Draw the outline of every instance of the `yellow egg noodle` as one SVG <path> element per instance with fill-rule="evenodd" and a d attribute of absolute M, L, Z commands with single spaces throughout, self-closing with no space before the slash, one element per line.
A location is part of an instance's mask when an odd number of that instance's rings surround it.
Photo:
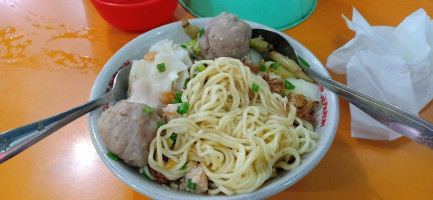
<path fill-rule="evenodd" d="M 148 158 L 150 167 L 161 173 L 170 180 L 175 180 L 182 177 L 198 163 L 212 183 L 208 194 L 217 194 L 222 192 L 228 195 L 250 192 L 258 188 L 268 179 L 277 175 L 277 168 L 292 170 L 300 164 L 301 156 L 314 150 L 319 136 L 313 129 L 312 125 L 296 116 L 296 108 L 285 100 L 281 95 L 271 92 L 266 81 L 258 75 L 254 74 L 237 59 L 222 57 L 215 60 L 204 60 L 196 62 L 190 70 L 190 78 L 197 72 L 197 67 L 202 64 L 206 64 L 207 68 L 190 80 L 182 96 L 182 101 L 190 104 L 189 112 L 180 118 L 173 119 L 158 129 L 157 135 L 152 141 Z M 254 94 L 254 98 L 250 101 L 249 92 L 252 84 L 259 84 L 259 91 Z M 167 140 L 174 132 L 178 135 L 173 149 L 169 147 Z M 174 161 L 178 164 L 170 169 L 165 166 L 164 156 Z M 287 163 L 292 155 L 296 159 L 292 164 Z M 186 170 L 179 170 L 184 164 L 188 164 Z"/>

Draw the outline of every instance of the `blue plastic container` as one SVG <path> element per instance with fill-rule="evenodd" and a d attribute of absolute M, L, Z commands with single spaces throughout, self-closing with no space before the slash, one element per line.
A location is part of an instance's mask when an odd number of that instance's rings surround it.
<path fill-rule="evenodd" d="M 298 24 L 308 18 L 314 10 L 318 0 L 181 0 L 179 1 L 189 12 L 198 17 L 214 17 L 222 12 L 226 12 L 238 15 L 239 18 L 263 24 L 274 28 L 280 30 L 288 29 Z"/>

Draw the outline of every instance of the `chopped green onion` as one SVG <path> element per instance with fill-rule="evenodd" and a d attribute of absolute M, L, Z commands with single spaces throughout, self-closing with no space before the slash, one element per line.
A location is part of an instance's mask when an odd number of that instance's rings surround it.
<path fill-rule="evenodd" d="M 260 67 L 260 71 L 265 72 L 266 70 L 266 66 L 262 64 L 263 65 L 258 66 Z"/>
<path fill-rule="evenodd" d="M 187 163 L 186 163 L 178 170 L 185 170 L 187 167 Z"/>
<path fill-rule="evenodd" d="M 150 178 L 146 173 L 144 169 L 144 167 L 140 169 L 140 174 L 145 178 L 149 180 L 152 180 Z"/>
<path fill-rule="evenodd" d="M 149 180 L 151 180 L 146 173 L 142 173 L 141 175 L 145 178 Z"/>
<path fill-rule="evenodd" d="M 194 191 L 196 188 L 196 183 L 194 183 L 190 180 L 192 179 L 188 179 L 188 182 L 187 187 L 192 190 Z"/>
<path fill-rule="evenodd" d="M 149 168 L 146 164 L 146 166 L 142 167 L 139 169 L 139 173 L 145 178 L 149 180 L 155 180 L 155 178 L 154 178 L 149 170 Z"/>
<path fill-rule="evenodd" d="M 290 82 L 288 80 L 284 80 L 284 84 L 286 89 L 291 90 L 295 89 L 295 85 L 294 85 Z"/>
<path fill-rule="evenodd" d="M 195 78 L 197 74 L 193 74 L 193 78 Z"/>
<path fill-rule="evenodd" d="M 181 100 L 182 93 L 180 92 L 176 94 L 176 98 L 173 100 L 172 104 L 175 104 L 183 102 Z"/>
<path fill-rule="evenodd" d="M 180 114 L 184 114 L 188 112 L 189 108 L 189 103 L 187 102 L 182 102 L 182 104 L 178 107 L 177 112 Z"/>
<path fill-rule="evenodd" d="M 199 37 L 201 37 L 204 33 L 205 32 L 204 28 L 202 28 L 199 33 Z"/>
<path fill-rule="evenodd" d="M 205 70 L 206 68 L 204 64 L 200 64 L 197 68 L 199 72 L 201 72 Z"/>
<path fill-rule="evenodd" d="M 159 128 L 164 125 L 165 125 L 165 123 L 160 121 L 158 122 L 157 123 L 158 128 Z"/>
<path fill-rule="evenodd" d="M 310 66 L 310 64 L 301 57 L 299 55 L 298 57 L 301 63 L 305 66 L 309 68 Z"/>
<path fill-rule="evenodd" d="M 194 52 L 192 52 L 191 57 L 193 59 L 197 59 L 198 57 L 198 55 Z"/>
<path fill-rule="evenodd" d="M 193 52 L 197 55 L 202 55 L 202 52 L 200 47 L 198 46 L 200 45 L 196 45 L 192 47 Z"/>
<path fill-rule="evenodd" d="M 287 96 L 286 95 L 284 92 L 281 94 L 281 98 L 282 96 L 283 98 Z"/>
<path fill-rule="evenodd" d="M 157 68 L 160 73 L 164 72 L 165 70 L 166 72 L 166 68 L 164 63 L 161 63 L 157 65 Z"/>
<path fill-rule="evenodd" d="M 189 81 L 188 79 L 185 79 L 184 86 L 188 86 L 187 85 Z"/>
<path fill-rule="evenodd" d="M 279 62 L 274 62 L 276 63 L 272 63 L 270 66 L 271 69 L 277 70 L 279 68 L 280 64 Z"/>
<path fill-rule="evenodd" d="M 176 92 L 176 99 L 179 99 L 180 100 L 182 96 L 182 92 L 178 92 L 177 94 Z"/>
<path fill-rule="evenodd" d="M 168 138 L 171 139 L 172 141 L 176 141 L 178 134 L 174 133 Z"/>
<path fill-rule="evenodd" d="M 168 137 L 167 142 L 169 147 L 171 148 L 174 142 L 174 141 L 169 138 Z"/>
<path fill-rule="evenodd" d="M 198 41 L 199 40 L 195 39 L 189 42 L 184 43 L 185 46 L 187 47 L 191 46 L 191 47 L 196 45 Z"/>
<path fill-rule="evenodd" d="M 152 115 L 153 113 L 152 108 L 147 105 L 143 108 L 143 111 L 147 113 L 148 115 Z"/>
<path fill-rule="evenodd" d="M 115 161 L 118 161 L 120 158 L 116 155 L 110 152 L 109 151 L 106 155 L 110 158 Z"/>
<path fill-rule="evenodd" d="M 179 45 L 181 46 L 181 47 L 186 49 L 188 47 L 184 44 Z"/>
<path fill-rule="evenodd" d="M 255 84 L 252 84 L 251 90 L 256 93 L 259 91 L 259 85 Z"/>
<path fill-rule="evenodd" d="M 176 140 L 177 139 L 177 135 L 178 134 L 174 133 L 167 139 L 168 146 L 171 147 Z"/>

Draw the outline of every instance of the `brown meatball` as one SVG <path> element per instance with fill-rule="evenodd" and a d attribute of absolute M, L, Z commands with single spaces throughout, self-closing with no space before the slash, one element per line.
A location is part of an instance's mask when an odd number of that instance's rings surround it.
<path fill-rule="evenodd" d="M 208 24 L 203 35 L 199 39 L 199 45 L 202 51 L 202 56 L 206 59 L 214 59 L 220 57 L 230 57 L 240 59 L 247 55 L 249 48 L 249 43 L 251 39 L 252 31 L 251 27 L 246 23 L 238 18 L 236 15 L 230 14 L 223 12 L 217 16 L 212 19 Z"/>
<path fill-rule="evenodd" d="M 142 109 L 147 105 L 129 102 L 125 100 L 121 100 L 107 110 L 103 112 L 98 120 L 98 130 L 108 150 L 121 158 L 125 162 L 133 166 L 142 167 L 146 165 L 148 161 L 148 147 L 156 134 L 157 126 L 157 122 L 162 120 L 155 114 L 149 115 Z"/>

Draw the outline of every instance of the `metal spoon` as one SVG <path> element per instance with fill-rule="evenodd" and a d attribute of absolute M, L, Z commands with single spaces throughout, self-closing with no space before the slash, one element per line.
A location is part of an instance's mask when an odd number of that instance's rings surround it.
<path fill-rule="evenodd" d="M 106 93 L 98 98 L 82 105 L 69 110 L 54 116 L 4 132 L 0 136 L 0 164 L 6 161 L 43 139 L 52 133 L 66 125 L 85 114 L 112 101 L 118 101 L 127 97 L 128 83 L 131 66 L 129 65 L 120 70 L 115 77 L 113 89 L 110 92 Z"/>
<path fill-rule="evenodd" d="M 276 32 L 262 29 L 253 29 L 252 37 L 256 37 L 260 35 L 267 41 L 273 44 L 276 51 L 294 60 L 301 67 L 305 74 L 333 92 L 339 95 L 364 112 L 381 123 L 393 130 L 411 139 L 432 149 L 433 149 L 433 124 L 425 120 L 410 112 L 384 101 L 339 83 L 328 78 L 303 65 L 299 60 L 295 51 L 286 39 Z"/>

